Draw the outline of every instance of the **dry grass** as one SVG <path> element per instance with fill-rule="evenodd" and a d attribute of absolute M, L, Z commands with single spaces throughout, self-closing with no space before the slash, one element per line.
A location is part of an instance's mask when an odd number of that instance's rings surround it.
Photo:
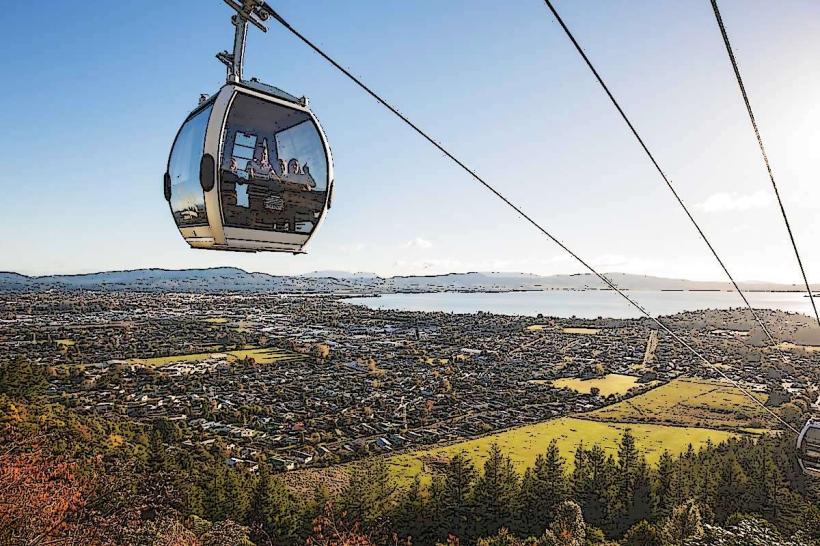
<path fill-rule="evenodd" d="M 607 396 L 611 394 L 616 394 L 620 395 L 624 394 L 631 388 L 637 385 L 638 377 L 629 375 L 615 374 L 608 374 L 602 377 L 589 379 L 569 378 L 563 378 L 552 381 L 553 386 L 560 388 L 567 388 L 582 393 L 590 393 L 592 388 L 599 388 L 601 396 Z"/>
<path fill-rule="evenodd" d="M 764 428 L 768 424 L 766 412 L 731 384 L 721 382 L 691 379 L 676 379 L 671 382 L 630 399 L 598 410 L 590 414 L 590 418 L 602 421 L 625 422 L 639 421 L 643 422 L 672 424 L 680 426 L 693 426 L 723 428 Z M 758 399 L 765 403 L 766 395 L 757 394 Z"/>
<path fill-rule="evenodd" d="M 142 358 L 129 359 L 129 363 L 147 366 L 160 366 L 178 362 L 204 361 L 216 354 L 226 354 L 229 361 L 234 361 L 248 357 L 252 357 L 257 363 L 268 364 L 296 359 L 301 357 L 295 353 L 278 349 L 268 348 L 253 348 L 227 352 L 199 353 L 167 356 L 141 359 Z"/>
<path fill-rule="evenodd" d="M 804 345 L 796 344 L 789 342 L 783 342 L 778 344 L 778 348 L 785 350 L 802 350 L 806 352 L 811 353 L 820 351 L 820 346 L 814 345 Z"/>
<path fill-rule="evenodd" d="M 588 328 L 584 328 L 566 327 L 562 328 L 562 332 L 566 334 L 587 335 L 595 335 L 599 333 L 601 329 Z"/>

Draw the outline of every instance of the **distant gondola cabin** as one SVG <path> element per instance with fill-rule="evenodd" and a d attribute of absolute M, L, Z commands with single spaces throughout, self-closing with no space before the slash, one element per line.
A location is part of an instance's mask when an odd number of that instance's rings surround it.
<path fill-rule="evenodd" d="M 798 459 L 801 467 L 805 473 L 811 476 L 820 478 L 820 419 L 810 419 L 805 425 L 799 434 L 797 444 Z"/>

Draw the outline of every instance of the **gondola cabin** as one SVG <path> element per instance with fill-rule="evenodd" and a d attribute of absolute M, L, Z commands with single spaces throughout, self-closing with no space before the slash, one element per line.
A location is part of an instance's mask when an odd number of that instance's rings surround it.
<path fill-rule="evenodd" d="M 820 478 L 820 419 L 810 419 L 805 425 L 798 436 L 797 445 L 797 453 L 799 462 L 804 473 L 814 477 Z"/>
<path fill-rule="evenodd" d="M 274 87 L 253 80 L 229 82 L 215 95 L 203 101 L 185 120 L 174 141 L 164 177 L 164 193 L 179 231 L 192 248 L 243 251 L 270 251 L 300 253 L 318 228 L 330 204 L 333 181 L 332 159 L 327 141 L 318 121 L 307 106 L 307 101 L 292 96 Z"/>

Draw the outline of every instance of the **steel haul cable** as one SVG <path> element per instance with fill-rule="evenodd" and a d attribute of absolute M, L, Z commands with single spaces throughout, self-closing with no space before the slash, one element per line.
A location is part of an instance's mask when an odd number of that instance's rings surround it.
<path fill-rule="evenodd" d="M 404 115 L 292 26 L 281 16 L 267 4 L 263 4 L 266 10 L 285 28 L 363 90 L 446 156 L 519 215 L 562 249 L 640 312 L 694 355 L 716 373 L 728 381 L 779 422 L 794 433 L 799 432 L 745 388 L 712 363 L 701 353 L 684 340 L 657 318 L 652 315 L 605 276 L 599 272 L 525 212 L 497 190 Z"/>
<path fill-rule="evenodd" d="M 736 59 L 716 0 L 711 0 L 711 2 L 717 23 L 721 32 L 725 47 L 733 68 L 736 79 L 751 122 L 762 157 L 784 221 L 810 300 L 818 326 L 820 326 L 820 316 L 814 298 L 797 246 L 771 167 L 756 120 L 740 73 L 738 64 Z"/>
<path fill-rule="evenodd" d="M 768 328 L 751 305 L 746 296 L 709 240 L 668 178 L 662 170 L 655 158 L 614 96 L 570 30 L 564 22 L 550 0 L 544 0 L 546 5 L 552 13 L 604 91 L 623 119 L 673 195 L 722 269 L 749 311 L 769 340 L 773 347 L 778 347 L 778 343 L 774 338 Z"/>
<path fill-rule="evenodd" d="M 670 181 L 665 174 L 628 117 L 568 27 L 563 20 L 550 0 L 544 0 L 546 5 L 552 13 L 577 51 L 623 119 L 677 201 L 729 279 L 754 319 L 760 326 L 772 345 L 779 353 L 786 363 L 790 363 L 783 349 L 774 338 L 768 328 L 751 305 L 746 296 L 735 281 L 732 275 L 694 218 Z M 815 302 L 812 298 L 812 307 Z"/>

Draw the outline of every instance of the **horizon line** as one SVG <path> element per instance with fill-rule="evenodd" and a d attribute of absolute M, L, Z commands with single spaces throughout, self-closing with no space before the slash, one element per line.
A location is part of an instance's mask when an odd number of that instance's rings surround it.
<path fill-rule="evenodd" d="M 0 275 L 11 275 L 23 277 L 29 279 L 40 279 L 52 277 L 80 277 L 107 274 L 145 272 L 153 271 L 162 272 L 187 272 L 221 270 L 227 269 L 239 271 L 251 275 L 256 274 L 284 278 L 314 277 L 319 278 L 337 278 L 333 273 L 354 276 L 359 275 L 373 278 L 388 279 L 417 277 L 422 278 L 428 278 L 475 274 L 484 275 L 516 275 L 546 278 L 559 277 L 588 276 L 595 277 L 590 272 L 558 273 L 546 274 L 516 271 L 495 271 L 491 270 L 477 271 L 454 271 L 442 273 L 428 274 L 417 273 L 413 274 L 381 275 L 375 272 L 363 271 L 333 270 L 317 270 L 294 274 L 277 274 L 260 271 L 249 271 L 240 267 L 226 265 L 220 266 L 175 269 L 160 267 L 146 267 L 130 269 L 103 270 L 78 273 L 25 274 L 14 271 L 0 271 Z M 680 277 L 670 277 L 646 273 L 629 273 L 618 271 L 609 271 L 602 273 L 607 276 L 614 276 L 621 275 L 698 283 L 731 284 L 724 280 L 697 280 Z M 796 286 L 803 283 L 794 283 L 753 279 L 738 281 L 744 284 L 766 284 L 788 286 Z"/>

